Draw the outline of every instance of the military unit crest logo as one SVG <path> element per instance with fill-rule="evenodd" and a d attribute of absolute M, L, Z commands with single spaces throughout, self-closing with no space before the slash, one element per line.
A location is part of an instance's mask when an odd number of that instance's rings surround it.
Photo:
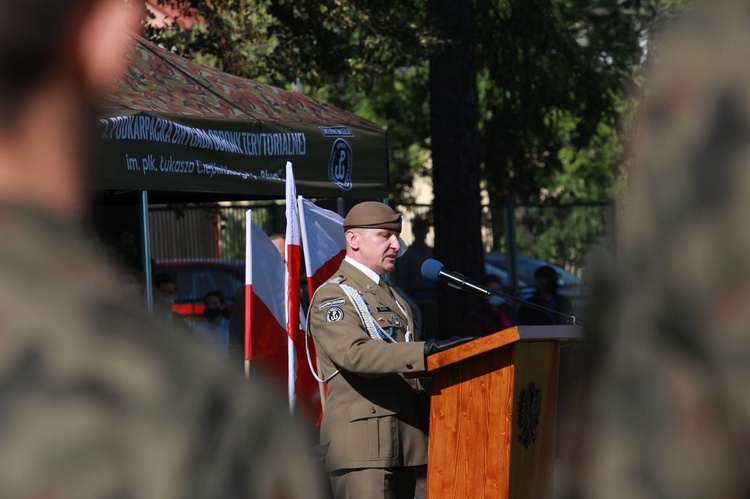
<path fill-rule="evenodd" d="M 351 147 L 345 139 L 337 138 L 334 142 L 332 148 L 328 171 L 329 177 L 332 182 L 344 190 L 350 190 L 352 186 L 353 152 Z"/>

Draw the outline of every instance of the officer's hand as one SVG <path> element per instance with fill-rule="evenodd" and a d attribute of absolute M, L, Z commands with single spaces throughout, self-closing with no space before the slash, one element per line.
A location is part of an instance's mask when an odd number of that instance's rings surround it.
<path fill-rule="evenodd" d="M 443 351 L 463 343 L 476 339 L 475 337 L 468 337 L 454 336 L 448 339 L 440 340 L 428 339 L 425 343 L 424 348 L 425 356 L 427 356 Z"/>

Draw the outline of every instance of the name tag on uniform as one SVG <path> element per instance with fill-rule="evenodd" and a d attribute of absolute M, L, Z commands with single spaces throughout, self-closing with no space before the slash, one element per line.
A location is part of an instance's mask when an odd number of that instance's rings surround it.
<path fill-rule="evenodd" d="M 377 307 L 377 312 L 388 312 L 392 310 L 388 307 Z"/>
<path fill-rule="evenodd" d="M 346 301 L 344 297 L 340 297 L 342 298 L 338 298 L 326 301 L 321 304 L 320 303 L 319 310 L 321 311 L 332 306 L 339 305 L 343 305 L 347 302 Z"/>

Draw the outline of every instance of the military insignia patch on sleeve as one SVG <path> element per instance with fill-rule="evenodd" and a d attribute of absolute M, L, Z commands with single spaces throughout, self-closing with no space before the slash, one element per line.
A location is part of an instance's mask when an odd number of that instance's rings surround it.
<path fill-rule="evenodd" d="M 326 313 L 326 321 L 328 322 L 341 321 L 344 317 L 344 312 L 338 307 L 331 307 Z"/>

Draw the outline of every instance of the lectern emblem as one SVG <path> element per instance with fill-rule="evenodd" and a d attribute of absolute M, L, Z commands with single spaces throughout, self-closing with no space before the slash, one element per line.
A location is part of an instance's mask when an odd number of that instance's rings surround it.
<path fill-rule="evenodd" d="M 521 430 L 519 437 L 519 442 L 527 448 L 536 440 L 536 434 L 535 430 L 539 423 L 542 401 L 542 394 L 540 389 L 536 387 L 536 383 L 531 382 L 527 388 L 521 391 L 519 399 L 519 403 L 518 424 Z"/>

